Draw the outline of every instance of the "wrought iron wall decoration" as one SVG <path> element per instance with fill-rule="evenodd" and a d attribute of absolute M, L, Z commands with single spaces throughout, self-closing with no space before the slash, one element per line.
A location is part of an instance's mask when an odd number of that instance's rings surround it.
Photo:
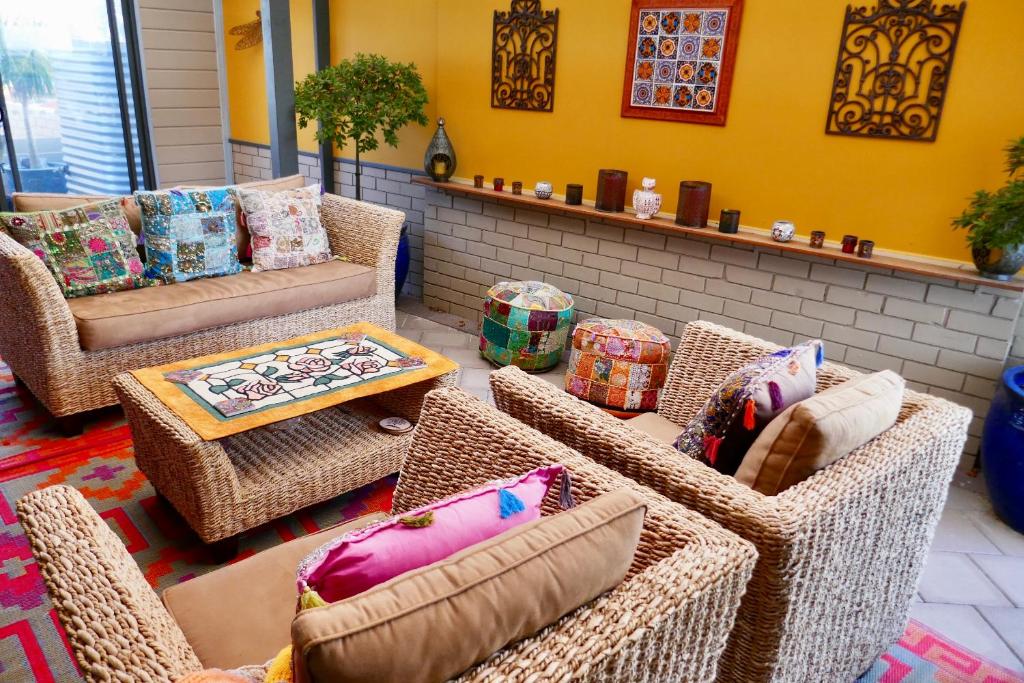
<path fill-rule="evenodd" d="M 491 107 L 535 111 L 553 111 L 557 38 L 558 10 L 542 11 L 540 0 L 512 0 L 509 12 L 494 11 L 492 55 L 492 84 Z"/>
<path fill-rule="evenodd" d="M 933 141 L 936 137 L 962 19 L 966 5 L 932 5 L 931 0 L 879 0 L 875 9 L 847 7 L 826 126 L 827 134 L 925 141 Z"/>

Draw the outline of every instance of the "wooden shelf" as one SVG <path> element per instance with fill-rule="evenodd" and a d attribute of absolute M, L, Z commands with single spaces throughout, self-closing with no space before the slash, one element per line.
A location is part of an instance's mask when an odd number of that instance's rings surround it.
<path fill-rule="evenodd" d="M 448 193 L 494 201 L 539 211 L 567 215 L 637 228 L 649 227 L 671 233 L 684 234 L 715 241 L 740 244 L 818 257 L 823 259 L 903 272 L 1000 289 L 1024 292 L 1024 278 L 1018 277 L 1010 281 L 999 281 L 981 277 L 972 266 L 965 265 L 958 267 L 946 266 L 905 258 L 877 254 L 869 259 L 861 258 L 853 254 L 847 254 L 834 247 L 812 248 L 805 242 L 792 241 L 784 243 L 776 242 L 767 235 L 742 230 L 734 234 L 722 233 L 711 227 L 701 229 L 679 226 L 670 220 L 659 218 L 643 220 L 630 213 L 607 213 L 585 205 L 568 205 L 559 199 L 542 200 L 530 195 L 514 195 L 507 191 L 500 192 L 459 183 L 436 182 L 424 176 L 413 177 L 414 182 Z"/>

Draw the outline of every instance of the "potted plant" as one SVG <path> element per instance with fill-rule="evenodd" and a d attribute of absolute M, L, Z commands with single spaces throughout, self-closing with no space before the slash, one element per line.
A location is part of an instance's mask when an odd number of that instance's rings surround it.
<path fill-rule="evenodd" d="M 392 148 L 398 145 L 397 131 L 409 123 L 428 124 L 424 109 L 428 100 L 426 91 L 414 64 L 396 63 L 376 54 L 357 54 L 354 59 L 346 60 L 308 76 L 295 87 L 295 105 L 299 126 L 304 129 L 312 122 L 320 122 L 315 136 L 319 143 L 332 143 L 341 149 L 351 140 L 355 149 L 355 183 L 356 199 L 361 199 L 361 153 L 379 148 L 378 133 Z"/>
<path fill-rule="evenodd" d="M 980 190 L 975 193 L 968 208 L 953 222 L 954 227 L 968 230 L 967 240 L 972 249 L 972 256 L 976 266 L 983 277 L 1000 280 L 1010 280 L 1024 265 L 1024 177 L 1020 172 L 1024 165 L 1024 136 L 1006 147 L 1009 182 L 994 192 Z"/>

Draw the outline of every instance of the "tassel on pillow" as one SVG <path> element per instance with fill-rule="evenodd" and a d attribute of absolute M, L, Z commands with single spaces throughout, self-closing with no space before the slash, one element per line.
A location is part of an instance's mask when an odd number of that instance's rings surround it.
<path fill-rule="evenodd" d="M 525 503 L 510 491 L 506 489 L 499 489 L 499 505 L 500 515 L 502 519 L 506 519 L 525 510 Z"/>

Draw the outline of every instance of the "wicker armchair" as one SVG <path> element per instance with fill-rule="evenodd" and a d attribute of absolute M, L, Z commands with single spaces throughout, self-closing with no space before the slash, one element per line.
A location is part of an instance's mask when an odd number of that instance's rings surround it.
<path fill-rule="evenodd" d="M 41 260 L 0 230 L 0 354 L 15 374 L 55 417 L 62 418 L 117 403 L 111 380 L 120 372 L 287 338 L 361 321 L 369 321 L 391 330 L 395 327 L 394 282 L 396 251 L 404 216 L 401 212 L 328 194 L 323 197 L 322 217 L 333 253 L 376 270 L 376 293 L 368 298 L 198 331 L 181 336 L 96 351 L 82 350 L 75 320 L 57 284 Z"/>
<path fill-rule="evenodd" d="M 534 635 L 499 652 L 461 676 L 459 681 L 712 681 L 756 557 L 754 547 L 716 524 L 644 488 L 649 505 L 637 552 L 626 579 L 619 586 Z M 169 681 L 203 667 L 186 638 L 145 581 L 121 542 L 75 490 L 59 485 L 33 492 L 18 502 L 18 513 L 70 644 L 88 681 Z M 441 496 L 553 462 L 563 462 L 572 471 L 574 494 L 579 502 L 622 487 L 643 488 L 508 417 L 459 390 L 448 388 L 429 393 L 394 498 L 394 512 L 401 513 Z M 544 515 L 558 511 L 557 489 L 544 504 Z"/>
<path fill-rule="evenodd" d="M 756 545 L 760 556 L 721 665 L 721 681 L 850 681 L 866 670 L 875 658 L 901 634 L 951 478 L 965 441 L 970 411 L 938 398 L 907 390 L 896 426 L 815 476 L 773 497 L 762 495 L 700 463 L 680 455 L 674 448 L 513 367 L 491 374 L 491 386 L 498 408 L 597 461 L 720 523 Z M 660 415 L 684 426 L 727 375 L 749 361 L 780 347 L 703 321 L 687 325 L 659 403 Z M 819 390 L 858 375 L 853 370 L 826 363 L 818 372 Z"/>

